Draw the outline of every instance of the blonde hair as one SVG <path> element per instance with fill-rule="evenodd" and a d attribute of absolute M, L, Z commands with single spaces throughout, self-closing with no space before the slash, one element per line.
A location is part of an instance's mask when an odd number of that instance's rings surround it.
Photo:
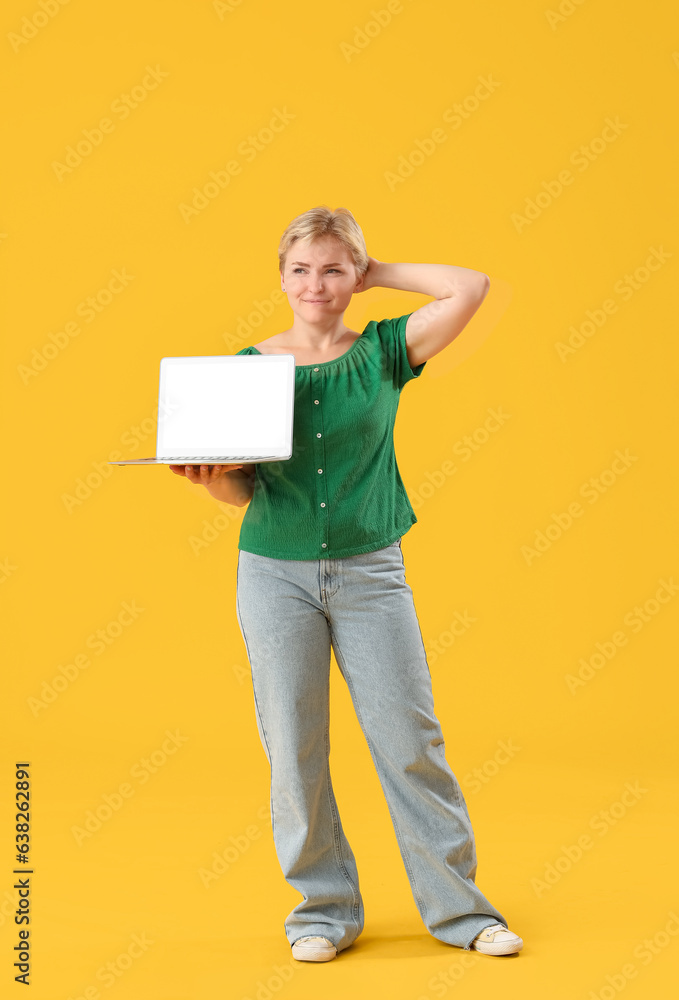
<path fill-rule="evenodd" d="M 281 238 L 278 249 L 279 269 L 283 273 L 287 255 L 293 244 L 299 240 L 309 241 L 326 236 L 331 236 L 337 239 L 350 253 L 358 275 L 361 276 L 367 271 L 369 263 L 363 233 L 350 210 L 339 206 L 334 212 L 328 206 L 322 205 L 311 209 L 294 218 L 287 226 Z"/>

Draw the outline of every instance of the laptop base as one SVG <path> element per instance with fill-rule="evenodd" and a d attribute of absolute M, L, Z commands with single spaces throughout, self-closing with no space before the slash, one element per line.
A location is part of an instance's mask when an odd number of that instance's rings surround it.
<path fill-rule="evenodd" d="M 127 465 L 134 464 L 200 465 L 212 465 L 233 464 L 284 461 L 285 457 L 253 457 L 249 456 L 235 457 L 188 457 L 183 456 L 171 458 L 148 458 L 108 462 L 107 464 Z"/>

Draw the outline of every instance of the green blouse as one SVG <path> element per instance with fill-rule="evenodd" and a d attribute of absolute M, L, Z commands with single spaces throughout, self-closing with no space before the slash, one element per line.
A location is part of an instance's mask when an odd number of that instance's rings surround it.
<path fill-rule="evenodd" d="M 401 391 L 406 382 L 420 375 L 426 362 L 412 369 L 407 358 L 405 336 L 408 314 L 394 319 L 371 320 L 349 350 L 336 359 L 314 365 L 296 365 L 292 458 L 285 461 L 255 464 L 256 475 L 254 492 L 241 524 L 238 549 L 265 556 L 291 560 L 311 560 L 346 557 L 383 548 L 400 538 L 417 520 L 398 470 L 393 443 L 393 429 Z M 261 354 L 251 345 L 237 354 Z"/>

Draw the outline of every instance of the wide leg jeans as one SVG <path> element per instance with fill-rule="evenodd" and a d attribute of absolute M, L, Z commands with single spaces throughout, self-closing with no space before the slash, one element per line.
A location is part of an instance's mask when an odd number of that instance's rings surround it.
<path fill-rule="evenodd" d="M 428 931 L 443 942 L 469 950 L 474 937 L 487 925 L 507 922 L 475 885 L 477 862 L 473 829 L 461 788 L 445 757 L 444 736 L 434 710 L 431 678 L 411 590 L 407 583 L 400 539 L 383 549 L 341 559 L 289 560 L 267 557 L 239 550 L 237 577 L 237 616 L 251 668 L 257 728 L 271 770 L 270 803 L 274 844 L 284 877 L 304 898 L 284 920 L 289 944 L 305 935 L 324 935 L 341 951 L 352 944 L 364 928 L 364 910 L 355 858 L 342 826 L 329 768 L 329 688 L 331 648 L 346 683 L 384 793 L 415 902 Z"/>

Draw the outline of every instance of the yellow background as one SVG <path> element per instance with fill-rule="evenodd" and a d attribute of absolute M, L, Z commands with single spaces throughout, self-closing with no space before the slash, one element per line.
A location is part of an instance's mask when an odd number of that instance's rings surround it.
<path fill-rule="evenodd" d="M 3 7 L 4 174 L 1 246 L 5 279 L 3 609 L 6 625 L 2 737 L 0 938 L 3 996 L 23 995 L 13 978 L 13 767 L 17 760 L 32 761 L 32 993 L 36 1000 L 89 996 L 169 1000 L 368 997 L 417 1000 L 439 996 L 582 997 L 618 995 L 661 997 L 676 976 L 679 938 L 676 849 L 676 594 L 653 603 L 662 580 L 679 580 L 676 472 L 677 100 L 679 93 L 679 26 L 674 5 L 595 2 L 557 4 L 392 2 L 390 23 L 376 26 L 370 3 L 145 2 L 54 4 L 12 0 Z M 257 734 L 247 661 L 235 614 L 237 539 L 243 510 L 227 509 L 166 469 L 106 466 L 113 451 L 130 458 L 154 454 L 158 361 L 164 355 L 233 353 L 290 325 L 289 307 L 260 305 L 279 287 L 276 245 L 289 220 L 318 203 L 351 208 L 378 260 L 452 263 L 489 273 L 490 295 L 466 330 L 404 390 L 395 434 L 399 465 L 419 520 L 402 541 L 408 578 L 430 659 L 435 699 L 450 762 L 465 793 L 478 841 L 478 885 L 526 942 L 521 956 L 504 960 L 450 948 L 429 935 L 417 912 L 376 773 L 337 666 L 332 665 L 332 769 L 342 819 L 359 864 L 367 926 L 354 947 L 326 966 L 292 962 L 282 920 L 300 898 L 281 877 L 268 822 L 268 766 Z M 377 287 L 355 297 L 345 317 L 351 327 L 410 312 L 429 298 Z M 187 222 L 179 209 L 234 158 L 242 169 Z M 73 831 L 126 781 L 132 794 L 79 844 Z M 54 166 L 107 116 L 114 126 L 68 173 Z M 557 348 L 609 299 L 616 307 L 564 361 Z M 400 184 L 387 179 L 437 127 L 447 135 Z M 621 631 L 625 641 L 572 693 L 566 680 Z M 525 549 L 576 501 L 582 513 L 531 560 Z M 90 664 L 38 711 L 32 701 L 82 653 Z M 131 277 L 89 323 L 82 303 L 105 289 L 116 268 Z M 164 73 L 123 119 L 111 106 L 148 78 L 149 65 Z M 248 138 L 267 126 L 276 109 L 294 117 L 254 156 Z M 206 886 L 199 873 L 235 842 L 236 859 Z M 477 621 L 450 644 L 451 623 L 466 612 Z M 109 986 L 98 973 L 109 962 L 130 965 Z M 63 348 L 45 350 L 75 320 L 81 329 Z M 133 934 L 151 943 L 139 958 L 126 960 Z M 115 625 L 125 602 L 142 610 L 122 628 Z M 593 503 L 580 490 L 602 475 L 603 491 Z M 508 415 L 501 427 L 483 432 L 491 409 Z M 97 653 L 90 636 L 108 628 L 110 643 Z M 458 128 L 447 122 L 456 103 L 468 109 Z M 161 751 L 169 730 L 181 742 L 170 755 Z M 136 426 L 144 438 L 134 450 L 123 443 Z M 457 444 L 467 436 L 477 445 L 467 460 Z M 205 532 L 214 539 L 196 553 L 190 543 Z M 666 259 L 643 271 L 652 247 Z M 618 450 L 632 458 L 610 475 Z M 517 221 L 537 199 L 532 221 Z M 572 845 L 590 836 L 580 859 Z"/>

